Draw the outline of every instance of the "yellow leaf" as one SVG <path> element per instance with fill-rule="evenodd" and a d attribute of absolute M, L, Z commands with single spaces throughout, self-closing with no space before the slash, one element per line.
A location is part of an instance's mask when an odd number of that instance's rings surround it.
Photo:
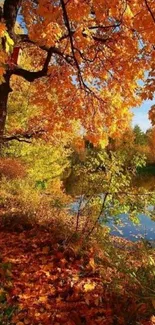
<path fill-rule="evenodd" d="M 87 283 L 84 285 L 84 289 L 86 292 L 94 290 L 95 286 L 95 283 Z"/>
<path fill-rule="evenodd" d="M 42 302 L 43 303 L 47 301 L 47 297 L 46 296 L 43 296 L 39 297 L 39 302 Z"/>
<path fill-rule="evenodd" d="M 149 261 L 150 265 L 155 265 L 155 263 L 154 259 L 150 256 L 149 257 Z"/>
<path fill-rule="evenodd" d="M 132 18 L 134 16 L 132 11 L 129 5 L 128 4 L 124 15 L 125 16 L 128 18 Z"/>
<path fill-rule="evenodd" d="M 5 35 L 6 40 L 5 47 L 6 53 L 8 53 L 12 52 L 14 44 L 14 41 L 10 38 L 9 34 L 5 31 L 4 35 Z"/>

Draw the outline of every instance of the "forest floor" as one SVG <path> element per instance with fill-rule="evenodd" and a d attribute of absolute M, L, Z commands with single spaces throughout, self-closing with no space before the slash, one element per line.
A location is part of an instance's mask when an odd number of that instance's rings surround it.
<path fill-rule="evenodd" d="M 70 325 L 136 325 L 140 324 L 147 325 L 155 324 L 155 318 L 153 315 L 153 302 L 149 299 L 144 299 L 141 284 L 136 283 L 131 281 L 132 277 L 122 271 L 124 266 L 122 264 L 122 270 L 113 266 L 111 260 L 105 252 L 99 253 L 90 246 L 84 249 L 80 249 L 78 245 L 64 245 L 61 241 L 55 240 L 51 232 L 44 229 L 33 228 L 29 230 L 12 232 L 4 230 L 0 232 L 0 325 L 8 325 L 12 324 L 21 325 L 59 325 L 63 324 Z M 124 260 L 132 264 L 136 259 L 136 253 L 132 248 L 132 244 L 125 250 Z M 142 268 L 142 263 L 137 263 L 136 268 Z"/>

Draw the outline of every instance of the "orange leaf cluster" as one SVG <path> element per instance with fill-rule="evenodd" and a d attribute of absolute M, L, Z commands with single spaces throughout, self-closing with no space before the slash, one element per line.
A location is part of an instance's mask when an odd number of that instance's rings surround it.
<path fill-rule="evenodd" d="M 0 22 L 0 37 L 3 37 L 4 35 L 4 33 L 6 29 L 6 27 L 4 23 Z"/>
<path fill-rule="evenodd" d="M 153 98 L 154 84 L 154 62 L 155 20 L 154 15 L 155 5 L 153 0 L 133 0 L 125 2 L 121 0 L 87 0 L 57 1 L 42 0 L 36 1 L 28 0 L 22 2 L 20 9 L 28 32 L 28 42 L 19 41 L 15 45 L 22 47 L 25 57 L 25 62 L 21 59 L 18 69 L 12 70 L 12 74 L 25 77 L 28 81 L 33 82 L 33 90 L 29 97 L 29 103 L 41 108 L 35 118 L 29 120 L 29 125 L 32 129 L 36 124 L 43 128 L 51 136 L 56 130 L 68 131 L 73 121 L 78 120 L 87 137 L 95 144 L 101 143 L 106 145 L 108 137 L 115 138 L 121 134 L 128 126 L 131 119 L 130 109 L 140 105 L 144 98 Z M 2 65 L 0 69 L 0 75 L 4 75 L 4 65 L 7 61 L 5 52 L 1 49 L 0 56 L 0 61 Z M 147 80 L 142 94 L 139 81 Z M 4 33 L 5 25 L 0 23 L 0 35 Z M 146 71 L 150 72 L 148 78 L 145 77 Z"/>
<path fill-rule="evenodd" d="M 38 116 L 37 123 L 41 123 L 48 131 L 52 133 L 57 123 L 61 129 L 66 129 L 68 121 L 78 119 L 88 136 L 95 145 L 98 142 L 105 142 L 106 134 L 116 138 L 127 127 L 131 118 L 129 111 L 131 107 L 138 106 L 141 102 L 140 96 L 138 96 L 139 80 L 144 78 L 144 71 L 151 69 L 151 61 L 153 57 L 154 31 L 154 22 L 151 15 L 154 11 L 154 4 L 151 0 L 149 7 L 146 1 L 133 0 L 128 3 L 124 3 L 120 0 L 107 1 L 103 0 L 97 1 L 98 0 L 89 1 L 77 0 L 69 1 L 63 6 L 63 0 L 58 4 L 54 2 L 50 3 L 47 0 L 39 1 L 34 6 L 33 1 L 28 0 L 22 4 L 22 10 L 28 31 L 29 37 L 37 46 L 48 48 L 52 47 L 57 54 L 53 54 L 48 70 L 48 76 L 45 80 L 41 80 L 36 81 L 36 89 L 32 99 L 33 104 L 40 105 L 43 109 L 42 114 Z"/>

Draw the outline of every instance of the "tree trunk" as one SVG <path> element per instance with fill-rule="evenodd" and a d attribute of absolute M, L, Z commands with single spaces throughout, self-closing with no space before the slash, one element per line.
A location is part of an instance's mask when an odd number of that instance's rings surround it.
<path fill-rule="evenodd" d="M 7 108 L 8 96 L 11 91 L 12 91 L 9 84 L 10 78 L 10 73 L 8 72 L 6 72 L 5 77 L 5 81 L 4 83 L 0 85 L 0 141 L 2 144 L 3 140 L 2 138 L 4 134 L 6 120 L 7 112 Z"/>

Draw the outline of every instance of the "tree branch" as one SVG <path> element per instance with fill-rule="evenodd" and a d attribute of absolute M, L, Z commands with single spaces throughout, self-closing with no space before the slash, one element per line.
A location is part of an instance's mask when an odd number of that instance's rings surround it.
<path fill-rule="evenodd" d="M 100 219 L 103 213 L 105 206 L 106 201 L 109 194 L 107 191 L 104 196 L 100 211 L 98 216 L 93 226 L 89 231 L 86 237 L 87 238 L 89 238 L 92 233 L 96 227 L 98 222 L 99 222 Z"/>
<path fill-rule="evenodd" d="M 14 134 L 9 136 L 5 136 L 5 135 L 0 137 L 0 143 L 3 143 L 8 142 L 14 140 L 18 141 L 19 142 L 24 142 L 29 143 L 33 142 L 31 140 L 36 136 L 44 134 L 45 132 L 44 130 L 40 129 L 40 130 L 28 132 L 25 132 L 21 134 Z"/>
<path fill-rule="evenodd" d="M 78 62 L 76 58 L 74 45 L 72 35 L 73 35 L 71 30 L 68 16 L 66 8 L 64 1 L 65 0 L 60 0 L 62 8 L 64 18 L 64 22 L 68 31 L 68 35 L 70 40 L 71 49 L 74 60 L 78 73 L 78 74 L 80 85 L 84 84 L 83 81 L 80 68 Z"/>
<path fill-rule="evenodd" d="M 20 68 L 18 68 L 18 67 L 12 70 L 12 74 L 14 74 L 22 77 L 26 79 L 27 81 L 32 82 L 36 79 L 40 78 L 47 75 L 49 63 L 50 63 L 51 58 L 53 51 L 52 53 L 52 48 L 50 48 L 47 53 L 47 56 L 43 66 L 42 70 L 36 72 L 30 71 Z"/>
<path fill-rule="evenodd" d="M 31 40 L 29 39 L 28 35 L 22 34 L 20 35 L 18 35 L 17 44 L 24 43 L 28 43 L 40 48 L 40 49 L 44 51 L 49 52 L 49 50 L 54 54 L 56 54 L 63 58 L 67 63 L 72 65 L 73 59 L 73 57 L 69 55 L 65 55 L 63 52 L 62 53 L 58 47 L 53 46 L 49 48 L 47 46 L 43 45 L 44 46 L 39 45 Z"/>
<path fill-rule="evenodd" d="M 94 29 L 102 29 L 107 30 L 108 29 L 109 31 L 110 28 L 114 28 L 114 29 L 120 26 L 121 24 L 121 22 L 118 23 L 113 25 L 106 25 L 108 26 L 104 25 L 106 26 L 102 25 L 97 25 L 88 27 L 88 29 L 91 29 L 89 30 Z"/>
<path fill-rule="evenodd" d="M 26 138 L 21 138 L 15 135 L 12 135 L 14 136 L 0 138 L 0 143 L 4 143 L 14 140 L 20 142 L 22 142 L 29 143 L 29 144 L 33 142 L 30 140 L 24 139 Z"/>
<path fill-rule="evenodd" d="M 144 0 L 147 8 L 155 24 L 155 17 L 149 5 L 147 0 Z"/>
<path fill-rule="evenodd" d="M 9 33 L 10 37 L 16 40 L 16 36 L 14 32 L 14 28 L 18 12 L 19 8 L 21 4 L 21 0 L 6 0 L 4 1 L 3 12 L 3 17 L 5 20 L 6 25 L 8 33 Z"/>

